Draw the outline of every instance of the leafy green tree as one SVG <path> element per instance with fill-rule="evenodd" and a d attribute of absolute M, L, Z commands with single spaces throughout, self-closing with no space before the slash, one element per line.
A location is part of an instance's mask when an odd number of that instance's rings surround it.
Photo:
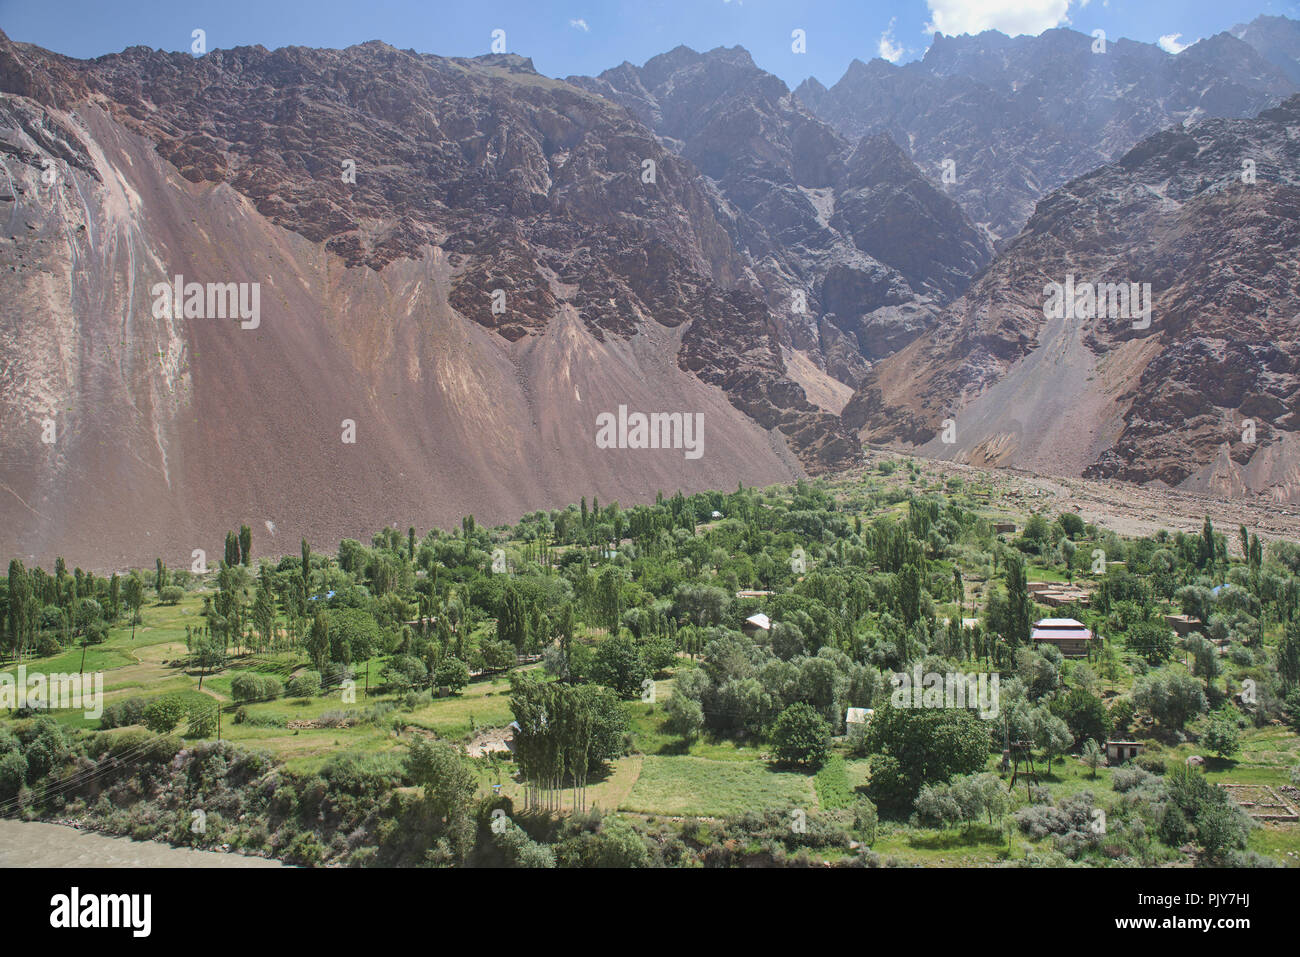
<path fill-rule="evenodd" d="M 137 574 L 132 573 L 127 579 L 123 589 L 124 599 L 131 614 L 132 634 L 132 641 L 134 638 L 136 625 L 140 620 L 140 612 L 144 603 L 144 584 Z"/>
<path fill-rule="evenodd" d="M 1048 772 L 1050 775 L 1053 760 L 1068 751 L 1074 745 L 1074 739 L 1065 720 L 1048 712 L 1040 712 L 1039 719 L 1036 723 L 1036 742 L 1044 751 L 1048 758 Z"/>
<path fill-rule="evenodd" d="M 923 784 L 947 781 L 954 775 L 972 773 L 982 768 L 989 753 L 991 741 L 989 731 L 978 718 L 967 709 L 917 708 L 896 708 L 891 702 L 877 707 L 864 735 L 863 746 L 866 753 L 872 754 L 869 795 L 881 810 L 895 814 L 908 812 Z"/>
<path fill-rule="evenodd" d="M 17 796 L 26 782 L 27 770 L 27 762 L 21 751 L 17 750 L 0 753 L 0 800 L 10 801 Z"/>
<path fill-rule="evenodd" d="M 1158 665 L 1170 659 L 1175 647 L 1174 632 L 1162 622 L 1150 621 L 1139 621 L 1129 625 L 1124 638 L 1128 648 L 1141 655 L 1152 665 Z"/>
<path fill-rule="evenodd" d="M 1089 738 L 1084 743 L 1081 750 L 1081 755 L 1084 762 L 1090 769 L 1091 775 L 1094 779 L 1096 776 L 1096 772 L 1102 760 L 1102 750 L 1095 739 Z"/>
<path fill-rule="evenodd" d="M 1074 688 L 1063 696 L 1053 700 L 1049 706 L 1052 713 L 1057 715 L 1064 720 L 1074 740 L 1080 742 L 1092 739 L 1103 741 L 1108 737 L 1110 728 L 1110 718 L 1104 703 L 1099 697 L 1081 688 Z"/>
<path fill-rule="evenodd" d="M 1150 713 L 1154 719 L 1171 730 L 1180 730 L 1190 718 L 1207 710 L 1208 704 L 1205 694 L 1199 682 L 1185 673 L 1164 671 L 1141 676 L 1135 682 L 1133 696 L 1135 706 Z"/>
<path fill-rule="evenodd" d="M 674 692 L 665 704 L 665 728 L 669 733 L 680 736 L 688 744 L 697 739 L 704 726 L 704 717 L 702 707 L 699 701 Z"/>
<path fill-rule="evenodd" d="M 306 641 L 306 650 L 316 670 L 321 672 L 329 660 L 330 642 L 328 621 L 324 613 L 318 612 L 315 616 Z"/>
<path fill-rule="evenodd" d="M 807 703 L 799 702 L 788 707 L 777 717 L 771 732 L 771 739 L 775 753 L 779 761 L 814 769 L 820 768 L 829 754 L 830 740 L 830 728 L 818 712 Z"/>
<path fill-rule="evenodd" d="M 326 613 L 329 624 L 330 652 L 331 660 L 346 665 L 354 661 L 364 662 L 373 656 L 379 643 L 379 627 L 374 617 L 367 611 L 360 608 L 344 607 L 329 609 Z"/>
<path fill-rule="evenodd" d="M 405 766 L 407 775 L 414 784 L 424 789 L 424 795 L 435 817 L 450 821 L 467 815 L 476 789 L 476 778 L 460 749 L 446 742 L 417 736 L 407 755 Z"/>
<path fill-rule="evenodd" d="M 39 603 L 35 596 L 31 577 L 19 559 L 11 559 L 8 571 L 8 605 L 7 614 L 9 638 L 14 654 L 15 661 L 20 659 L 28 640 L 32 637 Z"/>
<path fill-rule="evenodd" d="M 256 587 L 252 611 L 252 621 L 258 632 L 263 650 L 274 646 L 276 638 L 276 606 L 272 588 L 264 565 Z"/>
<path fill-rule="evenodd" d="M 199 668 L 199 676 L 198 689 L 201 690 L 204 676 L 224 665 L 227 650 L 223 639 L 212 633 L 210 629 L 201 629 L 187 634 L 187 649 L 191 655 L 192 663 Z"/>
<path fill-rule="evenodd" d="M 1007 622 L 1008 632 L 1005 637 L 1013 648 L 1028 642 L 1032 624 L 1032 603 L 1028 590 L 1024 563 L 1020 556 L 1013 553 L 1008 556 L 1006 564 L 1005 579 L 1007 594 Z"/>
<path fill-rule="evenodd" d="M 522 652 L 527 644 L 529 636 L 529 627 L 528 612 L 522 595 L 513 583 L 507 582 L 501 600 L 497 623 L 497 640 L 511 645 L 518 652 Z"/>
<path fill-rule="evenodd" d="M 245 524 L 240 527 L 238 540 L 239 558 L 239 564 L 245 566 L 249 566 L 251 558 L 251 530 L 249 526 Z"/>
<path fill-rule="evenodd" d="M 1277 655 L 1277 670 L 1285 691 L 1290 691 L 1300 686 L 1300 620 L 1293 620 L 1287 623 L 1283 638 L 1279 645 Z"/>
<path fill-rule="evenodd" d="M 599 683 L 613 689 L 623 698 L 640 697 L 645 682 L 651 678 L 651 672 L 634 642 L 627 635 L 610 635 L 597 646 L 592 666 L 592 677 Z"/>
<path fill-rule="evenodd" d="M 1205 748 L 1221 758 L 1231 757 L 1240 751 L 1240 737 L 1237 727 L 1232 722 L 1222 719 L 1212 721 L 1203 736 L 1201 742 Z"/>
<path fill-rule="evenodd" d="M 435 686 L 448 688 L 454 693 L 458 693 L 468 684 L 470 676 L 468 666 L 462 661 L 454 657 L 447 657 L 442 660 L 435 669 L 433 678 Z"/>

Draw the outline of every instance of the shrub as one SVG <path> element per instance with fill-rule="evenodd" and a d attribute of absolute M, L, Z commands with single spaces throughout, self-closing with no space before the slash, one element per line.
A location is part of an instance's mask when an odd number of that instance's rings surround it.
<path fill-rule="evenodd" d="M 0 799 L 11 800 L 17 795 L 26 781 L 27 763 L 23 755 L 17 751 L 8 751 L 0 756 Z"/>
<path fill-rule="evenodd" d="M 878 824 L 878 813 L 875 804 L 866 797 L 860 797 L 853 806 L 854 816 L 853 831 L 860 841 L 868 845 L 874 843 L 876 836 Z"/>
<path fill-rule="evenodd" d="M 101 728 L 110 729 L 143 723 L 145 710 L 147 703 L 145 699 L 140 697 L 132 697 L 106 706 L 101 717 Z"/>
<path fill-rule="evenodd" d="M 1166 765 L 1164 760 L 1157 755 L 1149 754 L 1144 754 L 1139 756 L 1136 762 L 1137 766 L 1153 775 L 1163 775 L 1166 770 Z"/>
<path fill-rule="evenodd" d="M 1220 757 L 1228 757 L 1237 753 L 1240 748 L 1240 737 L 1236 726 L 1229 721 L 1221 719 L 1215 719 L 1204 734 L 1201 742 L 1204 747 Z"/>
<path fill-rule="evenodd" d="M 184 591 L 180 586 L 164 586 L 159 593 L 159 599 L 162 604 L 175 605 L 181 601 L 184 595 Z"/>
<path fill-rule="evenodd" d="M 336 709 L 323 712 L 317 719 L 321 727 L 337 728 L 342 727 L 349 727 L 357 723 L 358 717 L 356 710 L 340 710 Z"/>
<path fill-rule="evenodd" d="M 206 738 L 214 735 L 217 724 L 217 709 L 219 705 L 214 702 L 212 706 L 196 702 L 189 709 L 186 736 L 192 738 Z"/>
<path fill-rule="evenodd" d="M 277 678 L 246 672 L 234 677 L 231 683 L 232 695 L 236 701 L 247 702 L 270 700 L 280 696 L 283 692 L 283 686 Z"/>
<path fill-rule="evenodd" d="M 290 679 L 287 688 L 288 697 L 299 698 L 307 698 L 314 697 L 320 694 L 322 685 L 322 677 L 320 673 L 315 671 L 305 671 Z"/>
<path fill-rule="evenodd" d="M 168 734 L 176 728 L 185 713 L 185 709 L 179 698 L 171 696 L 165 696 L 152 700 L 144 710 L 143 719 L 146 727 L 157 734 Z"/>

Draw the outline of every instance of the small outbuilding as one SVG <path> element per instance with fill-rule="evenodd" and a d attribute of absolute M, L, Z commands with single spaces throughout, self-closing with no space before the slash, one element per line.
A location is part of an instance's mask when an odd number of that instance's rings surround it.
<path fill-rule="evenodd" d="M 752 637 L 760 631 L 765 632 L 770 631 L 771 626 L 771 622 L 767 615 L 761 613 L 757 613 L 748 617 L 742 626 L 743 632 Z"/>
<path fill-rule="evenodd" d="M 1140 741 L 1108 740 L 1105 744 L 1105 751 L 1108 763 L 1117 764 L 1134 759 L 1142 752 L 1144 746 Z"/>

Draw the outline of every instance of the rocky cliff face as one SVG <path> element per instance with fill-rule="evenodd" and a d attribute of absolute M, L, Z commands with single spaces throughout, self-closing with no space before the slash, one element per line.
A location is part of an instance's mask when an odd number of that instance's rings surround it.
<path fill-rule="evenodd" d="M 0 37 L 0 300 L 5 362 L 0 388 L 6 550 L 47 561 L 62 548 L 107 563 L 216 548 L 225 529 L 245 520 L 291 542 L 356 534 L 390 519 L 452 522 L 469 510 L 488 521 L 595 492 L 608 499 L 782 478 L 844 464 L 857 447 L 836 416 L 814 407 L 785 370 L 778 327 L 697 170 L 616 103 L 539 74 L 521 57 L 443 59 L 372 43 L 341 51 L 246 48 L 193 57 L 138 48 L 82 63 Z M 641 411 L 704 413 L 707 451 L 696 460 L 677 449 L 596 449 L 595 416 L 623 405 Z M 260 317 L 245 323 L 179 311 L 154 289 L 180 275 L 185 282 L 260 289 Z"/>
<path fill-rule="evenodd" d="M 596 77 L 569 77 L 569 81 L 624 106 L 707 177 L 718 218 L 751 265 L 751 275 L 777 319 L 784 343 L 811 352 L 825 369 L 845 383 L 855 384 L 874 359 L 892 353 L 919 334 L 938 307 L 960 293 L 990 258 L 991 248 L 954 201 L 935 188 L 886 136 L 852 146 L 795 98 L 780 79 L 759 69 L 741 47 L 700 53 L 681 46 L 638 67 L 625 63 Z"/>
<path fill-rule="evenodd" d="M 1249 45 L 1266 60 L 1289 78 L 1292 83 L 1300 86 L 1300 21 L 1278 16 L 1260 16 L 1247 24 L 1239 24 L 1230 31 L 1231 35 Z"/>
<path fill-rule="evenodd" d="M 1050 190 L 1120 156 L 1142 138 L 1171 125 L 1205 117 L 1248 117 L 1278 103 L 1298 87 L 1286 64 L 1295 65 L 1284 42 L 1259 40 L 1261 50 L 1227 33 L 1207 38 L 1173 57 L 1154 45 L 1111 37 L 1102 53 L 1094 51 L 1094 38 L 1065 28 L 1010 38 L 995 31 L 960 37 L 937 35 L 923 59 L 899 67 L 879 59 L 854 62 L 839 81 L 828 89 L 811 79 L 794 91 L 799 99 L 850 141 L 886 132 L 904 146 L 926 175 L 948 191 L 993 240 L 1005 240 L 1015 235 L 1032 214 L 1035 202 Z M 1262 23 L 1246 32 L 1250 38 L 1281 35 Z M 943 181 L 945 162 L 949 162 L 949 184 Z"/>
<path fill-rule="evenodd" d="M 937 326 L 896 356 L 879 364 L 844 411 L 844 419 L 871 441 L 920 445 L 938 456 L 1140 482 L 1156 481 L 1228 495 L 1259 494 L 1292 501 L 1300 489 L 1296 435 L 1300 422 L 1300 95 L 1252 120 L 1213 120 L 1163 131 L 1139 143 L 1116 162 L 1070 182 L 1043 199 L 1029 222 L 966 295 L 945 312 Z M 1150 285 L 1150 316 L 1119 315 L 1119 290 L 1106 289 L 1104 306 L 1084 305 L 1084 285 L 1104 283 Z M 1078 289 L 1074 309 L 1052 309 L 1053 283 Z"/>

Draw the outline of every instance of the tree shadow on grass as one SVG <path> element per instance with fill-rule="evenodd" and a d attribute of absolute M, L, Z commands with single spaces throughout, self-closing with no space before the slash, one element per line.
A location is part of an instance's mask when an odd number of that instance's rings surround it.
<path fill-rule="evenodd" d="M 654 753 L 661 756 L 683 756 L 688 755 L 692 746 L 692 742 L 688 742 L 680 737 L 675 737 L 664 741 Z"/>
<path fill-rule="evenodd" d="M 1204 768 L 1206 772 L 1228 772 L 1234 770 L 1238 765 L 1238 760 L 1230 757 L 1207 756 L 1204 756 Z"/>
<path fill-rule="evenodd" d="M 950 850 L 958 848 L 1002 843 L 1003 839 L 1002 831 L 997 827 L 984 824 L 973 824 L 959 829 L 949 829 L 929 834 L 917 834 L 912 836 L 910 842 L 913 847 L 931 850 Z"/>

